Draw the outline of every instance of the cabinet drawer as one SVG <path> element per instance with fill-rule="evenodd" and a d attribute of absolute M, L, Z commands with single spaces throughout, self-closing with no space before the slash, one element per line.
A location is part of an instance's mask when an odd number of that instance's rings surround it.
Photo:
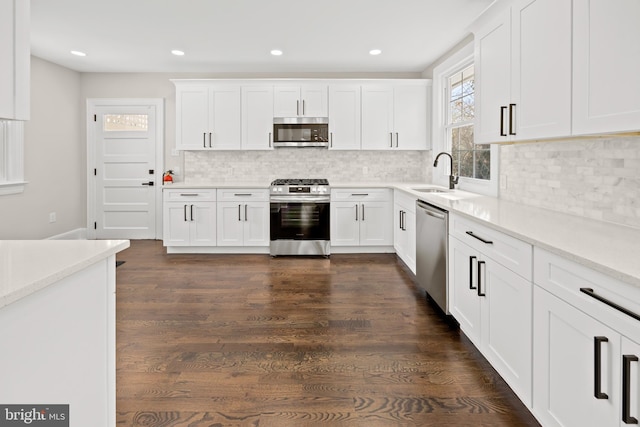
<path fill-rule="evenodd" d="M 394 203 L 401 206 L 405 211 L 410 212 L 415 214 L 416 203 L 417 199 L 415 197 L 398 190 L 394 191 Z"/>
<path fill-rule="evenodd" d="M 230 188 L 228 189 L 217 189 L 217 197 L 218 201 L 269 201 L 269 189 L 243 188 Z"/>
<path fill-rule="evenodd" d="M 458 238 L 458 239 L 528 280 L 532 279 L 532 256 L 533 250 L 531 245 L 522 241 L 490 228 L 473 221 L 451 213 L 449 223 L 449 234 Z"/>
<path fill-rule="evenodd" d="M 392 201 L 392 190 L 385 188 L 342 188 L 340 189 L 331 189 L 331 201 L 356 201 L 360 202 L 369 201 Z"/>
<path fill-rule="evenodd" d="M 620 332 L 637 341 L 640 340 L 640 321 L 629 314 L 624 314 L 623 309 L 640 317 L 640 288 L 618 280 L 599 272 L 542 249 L 535 247 L 534 254 L 533 276 L 535 284 L 599 320 L 613 327 Z M 620 309 L 611 307 L 607 302 L 617 305 Z M 594 292 L 584 293 L 581 289 L 588 289 Z"/>
<path fill-rule="evenodd" d="M 209 201 L 216 201 L 216 189 L 191 189 L 185 188 L 183 189 L 173 189 L 169 190 L 165 189 L 163 192 L 163 197 L 165 202 L 186 202 Z"/>

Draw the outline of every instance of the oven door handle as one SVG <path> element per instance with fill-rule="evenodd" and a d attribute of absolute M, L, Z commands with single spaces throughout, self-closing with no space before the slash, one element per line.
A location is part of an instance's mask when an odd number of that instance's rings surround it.
<path fill-rule="evenodd" d="M 281 203 L 309 203 L 307 202 L 316 203 L 330 203 L 330 196 L 307 196 L 309 197 L 301 196 L 290 197 L 286 196 L 270 196 L 270 202 Z"/>

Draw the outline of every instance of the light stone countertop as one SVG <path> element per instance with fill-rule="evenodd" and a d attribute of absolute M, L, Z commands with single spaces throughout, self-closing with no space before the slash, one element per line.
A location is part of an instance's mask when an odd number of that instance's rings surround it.
<path fill-rule="evenodd" d="M 36 292 L 97 262 L 129 247 L 129 240 L 0 240 L 0 308 Z"/>
<path fill-rule="evenodd" d="M 624 282 L 640 287 L 640 262 L 636 259 L 640 253 L 640 229 L 595 220 L 502 200 L 494 197 L 483 196 L 458 190 L 444 194 L 419 192 L 411 189 L 417 187 L 440 187 L 434 184 L 424 183 L 339 182 L 330 182 L 332 188 L 388 188 L 400 190 L 416 198 L 433 204 L 451 212 L 467 217 L 526 242 L 561 256 Z M 173 184 L 164 188 L 268 188 L 269 183 L 239 183 L 185 183 Z"/>

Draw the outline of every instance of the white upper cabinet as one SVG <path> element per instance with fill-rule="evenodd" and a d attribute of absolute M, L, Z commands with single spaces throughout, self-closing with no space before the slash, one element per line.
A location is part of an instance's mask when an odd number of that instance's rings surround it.
<path fill-rule="evenodd" d="M 242 87 L 242 149 L 251 150 L 267 150 L 272 149 L 273 115 L 273 86 L 263 85 L 265 86 L 250 86 Z"/>
<path fill-rule="evenodd" d="M 2 60 L 0 64 L 0 119 L 26 120 L 30 119 L 30 34 L 29 30 L 30 16 L 30 0 L 7 0 L 0 2 L 0 56 Z"/>
<path fill-rule="evenodd" d="M 273 130 L 274 118 L 309 117 L 329 118 L 329 148 L 337 150 L 427 150 L 429 141 L 428 125 L 430 121 L 430 80 L 422 79 L 400 80 L 393 79 L 365 80 L 336 79 L 318 80 L 212 79 L 182 80 L 172 80 L 176 87 L 176 150 L 273 150 Z"/>
<path fill-rule="evenodd" d="M 284 86 L 275 86 L 274 91 L 274 117 L 328 117 L 328 86 L 324 84 L 318 85 Z"/>
<path fill-rule="evenodd" d="M 362 149 L 375 150 L 390 150 L 394 149 L 409 150 L 424 150 L 428 148 L 427 125 L 429 118 L 428 102 L 429 98 L 428 86 L 424 84 L 414 85 L 362 85 Z"/>
<path fill-rule="evenodd" d="M 176 112 L 177 116 L 176 129 L 176 148 L 181 149 L 197 150 L 218 149 L 225 150 L 241 148 L 241 106 L 240 87 L 236 85 L 180 85 L 176 84 Z"/>
<path fill-rule="evenodd" d="M 359 150 L 361 146 L 361 90 L 360 85 L 354 84 L 337 84 L 329 86 L 329 120 L 330 144 L 328 148 L 338 150 Z"/>
<path fill-rule="evenodd" d="M 476 33 L 475 56 L 477 79 L 477 106 L 475 136 L 475 143 L 508 142 L 571 135 L 571 0 L 519 0 Z"/>
<path fill-rule="evenodd" d="M 573 15 L 574 48 L 573 53 L 574 68 L 573 87 L 573 134 L 585 134 L 633 131 L 640 129 L 640 55 L 640 2 L 636 0 L 574 0 Z"/>

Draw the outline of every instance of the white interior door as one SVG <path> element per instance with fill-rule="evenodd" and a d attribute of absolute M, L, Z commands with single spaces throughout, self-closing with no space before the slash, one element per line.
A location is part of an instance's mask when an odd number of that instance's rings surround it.
<path fill-rule="evenodd" d="M 87 127 L 88 131 L 89 176 L 88 191 L 88 237 L 100 239 L 155 239 L 160 237 L 160 211 L 162 176 L 162 140 L 162 111 L 163 105 L 161 100 L 128 100 L 88 100 L 89 119 Z"/>

